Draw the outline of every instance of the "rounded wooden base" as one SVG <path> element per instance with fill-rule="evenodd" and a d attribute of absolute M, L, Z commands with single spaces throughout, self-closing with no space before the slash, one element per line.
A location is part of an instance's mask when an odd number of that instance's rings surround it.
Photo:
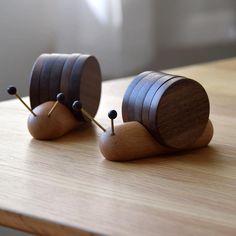
<path fill-rule="evenodd" d="M 101 134 L 99 141 L 100 150 L 103 155 L 107 160 L 114 161 L 127 161 L 145 158 L 157 156 L 161 154 L 177 152 L 178 150 L 166 147 L 157 142 L 144 126 L 138 122 L 134 121 L 132 122 L 127 122 L 121 125 L 115 126 L 115 135 L 111 135 L 111 130 L 109 129 L 105 132 Z M 213 136 L 213 127 L 211 121 L 209 120 L 205 129 L 201 136 L 199 137 L 193 145 L 187 148 L 188 150 L 207 146 L 211 140 Z M 180 150 L 186 150 L 185 148 Z"/>
<path fill-rule="evenodd" d="M 28 118 L 28 129 L 31 135 L 35 138 L 41 140 L 49 140 L 61 137 L 62 136 L 74 129 L 78 127 L 80 123 L 78 121 L 67 107 L 59 103 L 57 105 L 55 109 L 51 114 L 49 117 L 48 114 L 51 109 L 55 103 L 56 102 L 50 101 L 42 104 L 36 107 L 33 111 L 36 115 L 36 116 L 30 114 Z"/>

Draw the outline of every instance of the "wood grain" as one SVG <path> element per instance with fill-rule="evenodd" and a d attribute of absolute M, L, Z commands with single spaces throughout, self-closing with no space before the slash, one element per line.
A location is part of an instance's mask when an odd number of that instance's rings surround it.
<path fill-rule="evenodd" d="M 65 54 L 59 54 L 58 57 L 55 62 L 51 70 L 49 81 L 49 100 L 52 101 L 56 100 L 57 94 L 60 93 L 60 89 L 61 79 L 62 71 L 65 63 L 69 55 Z"/>
<path fill-rule="evenodd" d="M 155 95 L 158 91 L 162 84 L 171 79 L 177 77 L 173 75 L 165 75 L 156 81 L 150 88 L 145 97 L 143 101 L 142 110 L 142 124 L 147 128 L 148 128 L 149 120 L 149 113 L 152 101 Z"/>
<path fill-rule="evenodd" d="M 50 90 L 49 92 L 50 86 L 50 77 L 53 66 L 57 59 L 59 55 L 57 54 L 49 54 L 51 55 L 47 58 L 46 58 L 41 71 L 40 78 L 39 94 L 40 96 L 40 104 L 41 104 L 50 100 Z M 61 78 L 56 78 L 59 79 Z"/>
<path fill-rule="evenodd" d="M 192 145 L 201 135 L 207 124 L 209 116 L 209 102 L 208 97 L 203 87 L 196 81 L 182 77 L 176 77 L 164 83 L 159 89 L 153 98 L 149 112 L 149 122 L 148 126 L 150 131 L 162 145 L 178 149 L 183 149 Z"/>
<path fill-rule="evenodd" d="M 137 90 L 137 95 L 133 104 L 134 108 L 134 111 L 133 120 L 140 122 L 142 122 L 142 119 L 143 103 L 147 94 L 149 90 L 157 80 L 163 76 L 165 75 L 160 76 L 155 74 L 156 73 L 152 73 L 147 76 L 143 78 L 144 83 L 140 90 L 138 92 Z"/>
<path fill-rule="evenodd" d="M 123 124 L 115 126 L 115 131 L 113 135 L 111 129 L 107 129 L 104 133 L 102 133 L 99 140 L 99 144 L 100 150 L 105 158 L 111 161 L 123 162 L 140 159 L 153 157 L 154 156 L 159 156 L 164 154 L 168 154 L 175 153 L 180 150 L 169 148 L 160 144 L 156 140 L 140 122 L 134 121 L 126 122 Z M 193 145 L 188 147 L 189 148 L 183 151 L 189 151 L 198 148 L 203 148 L 207 146 L 210 142 L 213 136 L 213 127 L 211 122 L 209 119 L 207 126 L 202 134 Z"/>
<path fill-rule="evenodd" d="M 123 98 L 122 107 L 122 111 L 123 121 L 129 121 L 128 117 L 128 113 L 129 103 L 130 97 L 133 91 L 133 90 L 142 78 L 152 73 L 152 71 L 146 71 L 141 73 L 136 76 L 135 77 L 125 90 L 125 92 Z"/>
<path fill-rule="evenodd" d="M 76 61 L 80 56 L 80 54 L 71 54 L 67 59 L 63 67 L 61 78 L 60 90 L 65 96 L 65 104 L 69 107 L 71 107 L 71 103 L 69 97 L 70 89 L 69 91 L 70 82 L 70 78 L 74 64 Z"/>
<path fill-rule="evenodd" d="M 236 232 L 236 112 L 236 58 L 217 62 L 190 66 L 167 71 L 168 73 L 182 75 L 199 81 L 207 91 L 211 105 L 211 112 L 210 116 L 215 130 L 213 139 L 209 147 L 189 152 L 124 163 L 115 163 L 105 160 L 99 152 L 98 137 L 101 133 L 100 129 L 88 124 L 58 140 L 42 142 L 32 139 L 27 130 L 27 121 L 28 113 L 16 100 L 1 102 L 0 131 L 0 224 L 43 235 L 80 235 L 81 231 L 109 235 L 195 235 L 234 236 Z M 122 123 L 121 108 L 123 94 L 131 80 L 125 78 L 120 80 L 104 82 L 101 103 L 96 119 L 105 127 L 110 127 L 110 121 L 107 116 L 107 112 L 112 109 L 116 109 L 119 113 L 114 125 Z"/>
<path fill-rule="evenodd" d="M 44 64 L 46 60 L 49 56 L 49 54 L 41 54 L 36 60 L 32 67 L 31 73 L 29 79 L 30 77 L 30 83 L 29 88 L 30 86 L 29 92 L 31 108 L 33 109 L 40 104 L 40 78 L 42 69 Z"/>
<path fill-rule="evenodd" d="M 79 98 L 82 104 L 84 109 L 94 118 L 98 110 L 98 108 L 100 104 L 101 95 L 102 79 L 101 69 L 100 68 L 99 63 L 95 57 L 93 56 L 89 56 L 86 61 L 82 69 L 80 81 L 80 90 L 79 95 L 80 93 L 80 98 Z M 77 98 L 76 96 L 75 99 Z"/>
<path fill-rule="evenodd" d="M 89 55 L 84 55 L 81 54 L 80 56 L 75 62 L 71 71 L 71 74 L 69 78 L 68 77 L 69 83 L 69 90 L 70 92 L 68 93 L 69 107 L 72 107 L 73 102 L 76 100 L 80 100 L 80 85 L 82 70 L 85 65 L 86 60 L 88 59 Z M 79 116 L 76 112 L 75 115 L 80 120 L 84 120 L 80 112 Z M 86 90 L 88 89 L 87 87 Z"/>
<path fill-rule="evenodd" d="M 154 72 L 152 73 L 151 73 L 142 77 L 142 79 L 138 81 L 138 82 L 133 89 L 129 97 L 129 102 L 127 106 L 128 106 L 127 113 L 127 115 L 125 113 L 124 116 L 125 117 L 127 116 L 127 120 L 130 121 L 136 120 L 135 119 L 135 108 L 136 100 L 139 99 L 139 93 L 147 82 L 148 82 L 150 78 L 149 76 L 153 76 L 153 75 L 158 79 L 165 75 L 160 72 Z M 146 93 L 142 95 L 145 97 Z M 141 102 L 139 101 L 138 103 L 140 104 Z M 136 78 L 135 79 L 136 81 Z"/>
<path fill-rule="evenodd" d="M 74 117 L 71 111 L 64 105 L 60 103 L 57 103 L 55 108 L 52 113 L 48 116 L 49 112 L 56 102 L 52 101 L 48 101 L 36 107 L 33 111 L 36 116 L 32 114 L 29 115 L 28 122 L 28 129 L 32 136 L 37 139 L 42 140 L 49 140 L 58 138 L 73 130 L 74 129 L 78 128 L 79 124 L 78 120 Z"/>
<path fill-rule="evenodd" d="M 70 107 L 72 106 L 73 102 L 77 100 L 81 101 L 83 108 L 90 113 L 93 118 L 97 112 L 100 103 L 101 89 L 101 73 L 100 69 L 99 64 L 96 58 L 90 55 L 82 54 L 76 61 L 73 67 L 69 81 L 70 81 L 69 91 L 70 91 L 69 97 Z M 79 121 L 83 121 L 85 120 L 81 113 L 76 112 L 72 111 Z"/>

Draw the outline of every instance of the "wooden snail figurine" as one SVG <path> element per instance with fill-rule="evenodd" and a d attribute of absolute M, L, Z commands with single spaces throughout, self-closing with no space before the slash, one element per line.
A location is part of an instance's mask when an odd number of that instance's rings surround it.
<path fill-rule="evenodd" d="M 125 93 L 122 106 L 122 113 L 125 123 L 114 127 L 113 122 L 117 115 L 116 111 L 111 111 L 108 115 L 112 122 L 111 129 L 108 129 L 100 135 L 99 144 L 100 150 L 106 159 L 113 161 L 126 161 L 154 156 L 166 153 L 171 153 L 183 150 L 188 150 L 207 146 L 213 137 L 213 127 L 209 117 L 209 102 L 208 97 L 203 87 L 196 81 L 182 77 L 165 74 L 161 72 L 145 72 L 138 75 L 131 83 Z"/>
<path fill-rule="evenodd" d="M 81 124 L 85 122 L 83 115 L 79 112 L 74 112 L 72 105 L 74 100 L 81 100 L 87 111 L 94 117 L 97 111 L 100 102 L 101 88 L 101 73 L 99 64 L 97 60 L 94 56 L 79 54 L 41 54 L 36 60 L 33 66 L 30 76 L 30 98 L 31 108 L 25 103 L 17 93 L 16 87 L 10 86 L 8 89 L 8 93 L 17 97 L 31 113 L 30 114 L 28 120 L 28 130 L 33 137 L 40 140 L 48 140 L 58 138 L 76 128 Z"/>
<path fill-rule="evenodd" d="M 111 161 L 127 161 L 144 158 L 156 156 L 162 154 L 173 153 L 184 149 L 177 149 L 166 147 L 158 143 L 148 130 L 139 122 L 135 121 L 125 123 L 114 127 L 114 120 L 117 116 L 117 112 L 115 110 L 111 110 L 108 114 L 108 116 L 111 120 L 111 129 L 106 129 L 87 113 L 82 107 L 81 102 L 75 101 L 72 106 L 76 112 L 82 112 L 85 117 L 96 124 L 103 132 L 99 138 L 99 146 L 101 152 L 105 158 Z M 207 125 L 200 137 L 190 146 L 186 148 L 187 150 L 199 148 L 207 146 L 211 140 L 213 135 L 213 128 L 212 124 L 209 119 Z"/>

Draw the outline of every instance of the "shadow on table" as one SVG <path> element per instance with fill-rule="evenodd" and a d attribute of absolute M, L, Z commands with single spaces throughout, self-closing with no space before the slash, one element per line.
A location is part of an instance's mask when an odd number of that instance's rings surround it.
<path fill-rule="evenodd" d="M 137 167 L 141 169 L 143 168 L 141 167 L 152 166 L 157 166 L 168 165 L 173 164 L 179 162 L 191 165 L 198 166 L 211 166 L 219 162 L 220 162 L 220 160 L 216 158 L 220 154 L 217 150 L 217 146 L 211 145 L 206 147 L 187 151 L 181 151 L 177 153 L 167 154 L 163 154 L 159 156 L 142 159 L 124 162 L 115 162 L 123 165 L 127 165 L 133 168 Z"/>
<path fill-rule="evenodd" d="M 81 124 L 78 128 L 71 131 L 67 133 L 63 136 L 56 139 L 48 140 L 37 140 L 33 138 L 31 139 L 30 144 L 33 144 L 39 142 L 46 142 L 61 143 L 65 144 L 72 143 L 79 143 L 81 144 L 88 141 L 92 142 L 97 139 L 98 139 L 98 132 L 96 131 L 96 127 L 90 123 L 88 122 L 89 123 Z"/>

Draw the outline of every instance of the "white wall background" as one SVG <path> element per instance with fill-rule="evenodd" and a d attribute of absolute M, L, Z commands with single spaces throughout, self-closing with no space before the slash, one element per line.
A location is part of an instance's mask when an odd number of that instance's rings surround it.
<path fill-rule="evenodd" d="M 1 0 L 0 3 L 0 99 L 5 99 L 9 97 L 6 92 L 6 87 L 10 84 L 16 85 L 21 93 L 25 95 L 28 94 L 28 77 L 33 63 L 37 56 L 43 52 L 52 51 L 54 50 L 54 31 L 49 9 L 48 8 L 45 0 L 40 1 L 32 0 Z"/>
<path fill-rule="evenodd" d="M 9 98 L 4 89 L 10 84 L 16 85 L 21 94 L 28 95 L 28 78 L 33 63 L 39 54 L 46 52 L 63 52 L 67 53 L 74 52 L 90 53 L 97 56 L 101 64 L 104 78 L 114 78 L 137 73 L 147 69 L 159 69 L 210 60 L 236 55 L 236 1 L 232 0 L 179 0 L 175 1 L 169 0 L 95 0 L 49 0 L 0 0 L 0 100 Z"/>

